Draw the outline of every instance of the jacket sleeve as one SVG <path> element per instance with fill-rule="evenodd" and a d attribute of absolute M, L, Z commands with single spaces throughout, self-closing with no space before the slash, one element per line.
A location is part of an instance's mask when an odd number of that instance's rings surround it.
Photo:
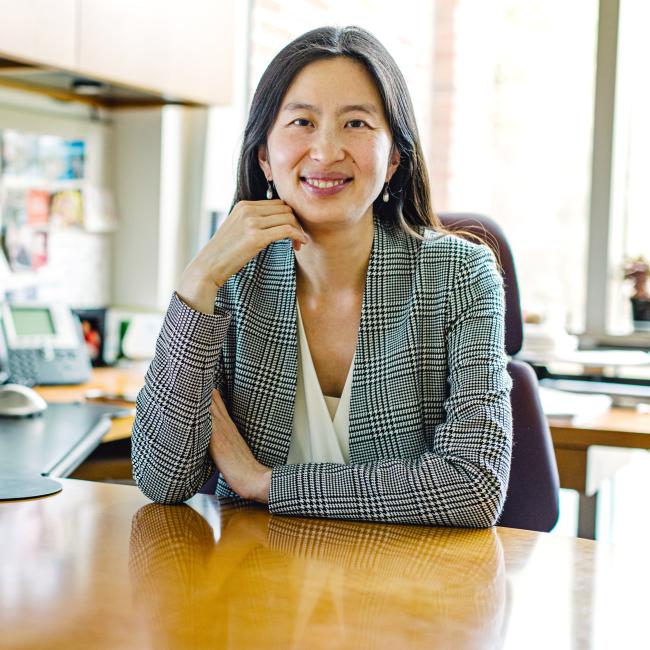
<path fill-rule="evenodd" d="M 273 513 L 389 522 L 474 527 L 487 527 L 495 524 L 503 506 L 509 477 L 511 442 L 510 380 L 504 348 L 504 300 L 502 278 L 488 249 L 482 246 L 473 246 L 461 265 L 448 299 L 447 317 L 448 394 L 444 404 L 447 419 L 436 427 L 427 451 L 418 457 L 410 459 L 394 458 L 358 464 L 311 463 L 274 467 L 272 473 L 269 506 Z"/>
<path fill-rule="evenodd" d="M 155 355 L 146 374 L 144 386 L 138 394 L 135 420 L 132 433 L 132 462 L 134 479 L 144 494 L 153 500 L 162 503 L 179 503 L 194 495 L 215 469 L 208 453 L 211 430 L 209 410 L 212 388 L 220 382 L 219 374 L 222 368 L 222 346 L 230 321 L 229 313 L 217 307 L 213 315 L 198 312 L 185 305 L 175 293 L 169 305 L 157 343 Z"/>

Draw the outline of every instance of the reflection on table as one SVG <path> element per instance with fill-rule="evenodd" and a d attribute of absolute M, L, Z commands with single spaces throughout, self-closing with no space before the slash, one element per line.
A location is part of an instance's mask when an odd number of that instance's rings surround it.
<path fill-rule="evenodd" d="M 253 648 L 499 648 L 640 647 L 647 639 L 645 586 L 650 580 L 650 569 L 644 545 L 621 549 L 588 541 L 509 529 L 464 530 L 274 517 L 262 508 L 199 494 L 183 506 L 152 505 L 136 488 L 64 479 L 62 493 L 42 499 L 0 503 L 0 625 L 3 647 L 38 648 L 191 648 L 214 647 Z"/>
<path fill-rule="evenodd" d="M 205 519 L 189 506 L 168 507 L 150 503 L 134 515 L 129 556 L 142 618 L 147 618 L 153 635 L 148 641 L 153 648 L 168 642 L 174 647 L 259 647 L 260 640 L 271 639 L 278 648 L 338 647 L 431 647 L 437 644 L 451 648 L 480 646 L 487 639 L 498 641 L 502 627 L 505 601 L 504 558 L 495 530 L 469 531 L 269 517 L 262 509 L 221 508 L 219 541 L 215 544 L 213 530 Z"/>

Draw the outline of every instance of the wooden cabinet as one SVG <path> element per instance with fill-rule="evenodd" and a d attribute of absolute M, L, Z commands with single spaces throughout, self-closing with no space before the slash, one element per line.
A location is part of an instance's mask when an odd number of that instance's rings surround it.
<path fill-rule="evenodd" d="M 234 8 L 231 0 L 137 0 L 83 0 L 79 16 L 80 32 L 78 69 L 90 75 L 135 86 L 145 90 L 154 90 L 170 97 L 212 104 L 221 104 L 230 102 L 232 82 L 233 19 Z"/>
<path fill-rule="evenodd" d="M 234 0 L 48 0 L 0 0 L 0 57 L 56 68 L 88 77 L 155 93 L 164 99 L 205 104 L 225 104 L 231 102 L 234 37 Z"/>
<path fill-rule="evenodd" d="M 40 62 L 53 67 L 72 68 L 75 64 L 77 4 L 79 0 L 0 0 L 0 56 L 30 62 Z"/>

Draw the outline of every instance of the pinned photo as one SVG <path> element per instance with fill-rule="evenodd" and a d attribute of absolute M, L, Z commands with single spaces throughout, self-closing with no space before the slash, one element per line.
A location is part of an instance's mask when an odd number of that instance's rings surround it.
<path fill-rule="evenodd" d="M 48 191 L 36 189 L 27 190 L 25 204 L 26 202 L 27 223 L 32 226 L 47 226 L 50 215 L 50 194 Z"/>
<path fill-rule="evenodd" d="M 27 223 L 27 209 L 26 192 L 21 189 L 7 188 L 3 191 L 0 223 L 4 224 L 7 228 L 10 224 L 21 225 Z"/>
<path fill-rule="evenodd" d="M 39 135 L 11 130 L 3 130 L 2 135 L 2 175 L 32 178 L 37 178 L 41 176 L 42 172 L 39 157 Z"/>
<path fill-rule="evenodd" d="M 10 267 L 14 271 L 35 270 L 46 266 L 48 262 L 48 232 L 40 230 L 36 230 L 25 224 L 10 223 L 6 228 L 5 241 L 5 246 Z"/>
<path fill-rule="evenodd" d="M 82 195 L 80 190 L 64 190 L 53 194 L 51 204 L 50 212 L 52 221 L 58 224 L 66 226 L 82 226 L 84 221 L 83 216 L 83 204 Z"/>

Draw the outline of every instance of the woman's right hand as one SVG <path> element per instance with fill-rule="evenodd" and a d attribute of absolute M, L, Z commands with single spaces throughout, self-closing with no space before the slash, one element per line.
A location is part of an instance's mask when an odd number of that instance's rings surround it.
<path fill-rule="evenodd" d="M 214 301 L 219 288 L 257 254 L 272 242 L 284 239 L 292 239 L 294 250 L 299 250 L 300 246 L 307 243 L 308 239 L 291 208 L 280 199 L 256 201 L 239 201 L 209 242 L 201 249 L 182 274 L 177 293 L 184 302 L 197 311 L 212 314 L 214 309 Z"/>

